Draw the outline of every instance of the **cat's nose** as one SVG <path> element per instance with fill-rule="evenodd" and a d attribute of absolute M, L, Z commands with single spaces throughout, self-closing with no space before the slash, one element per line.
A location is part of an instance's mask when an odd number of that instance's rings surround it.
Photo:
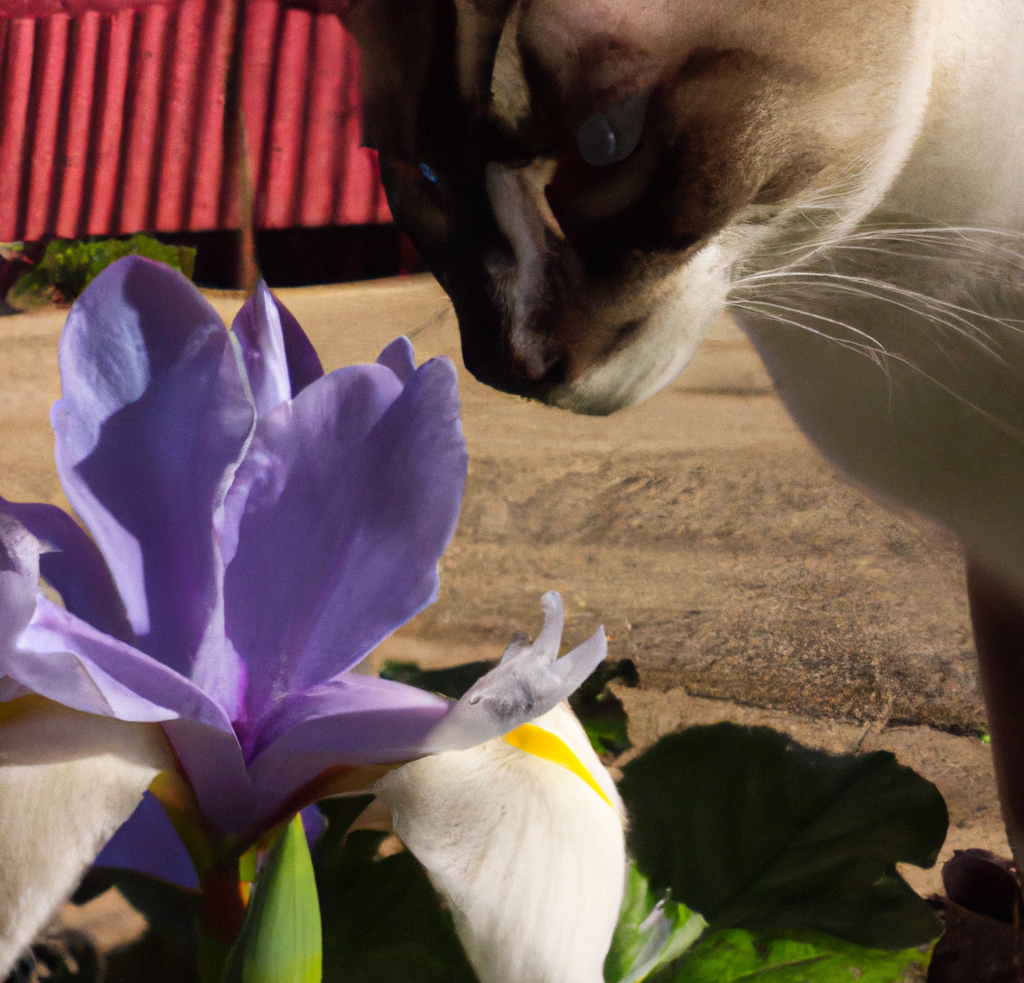
<path fill-rule="evenodd" d="M 478 381 L 498 390 L 533 399 L 548 401 L 549 394 L 567 380 L 568 357 L 555 349 L 543 354 L 539 353 L 536 346 L 512 335 L 495 316 L 494 307 L 481 305 L 471 314 L 463 292 L 456 305 L 460 326 L 463 360 L 467 369 Z"/>
<path fill-rule="evenodd" d="M 531 390 L 548 385 L 552 377 L 564 374 L 565 354 L 555 333 L 548 323 L 553 300 L 550 271 L 565 239 L 546 200 L 545 191 L 554 171 L 554 161 L 538 160 L 524 167 L 510 167 L 494 162 L 487 164 L 485 175 L 486 192 L 498 227 L 511 248 L 511 256 L 498 250 L 484 260 L 495 291 L 506 315 L 502 355 L 508 364 L 506 374 L 524 389 Z"/>

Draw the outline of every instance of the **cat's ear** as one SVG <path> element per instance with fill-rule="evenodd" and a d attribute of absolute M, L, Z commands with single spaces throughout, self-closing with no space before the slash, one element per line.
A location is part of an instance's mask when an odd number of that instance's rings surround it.
<path fill-rule="evenodd" d="M 515 0 L 350 0 L 343 15 L 345 25 L 355 37 L 361 50 L 364 144 L 408 162 L 422 163 L 430 145 L 445 144 L 444 129 L 456 123 L 453 114 L 479 115 L 490 101 L 492 63 Z"/>
<path fill-rule="evenodd" d="M 490 65 L 511 0 L 353 0 L 344 14 L 344 22 L 357 40 L 362 54 L 362 77 L 364 144 L 411 163 L 423 163 L 431 146 L 445 143 L 444 130 L 456 122 L 454 116 L 481 109 L 489 96 Z"/>
<path fill-rule="evenodd" d="M 416 160 L 418 130 L 422 125 L 424 103 L 430 100 L 432 86 L 443 85 L 444 69 L 451 65 L 454 33 L 454 10 L 449 0 L 355 0 L 344 13 L 344 23 L 360 45 L 362 59 L 363 145 L 411 161 Z"/>

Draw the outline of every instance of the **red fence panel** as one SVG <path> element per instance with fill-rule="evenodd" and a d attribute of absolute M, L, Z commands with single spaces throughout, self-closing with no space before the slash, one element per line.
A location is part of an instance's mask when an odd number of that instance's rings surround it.
<path fill-rule="evenodd" d="M 186 0 L 125 5 L 124 0 L 0 0 L 0 241 L 153 231 L 190 231 L 237 228 L 241 225 L 239 111 L 243 114 L 249 170 L 254 186 L 254 221 L 258 229 L 390 222 L 374 153 L 360 146 L 359 52 L 337 15 L 284 7 L 279 0 Z"/>

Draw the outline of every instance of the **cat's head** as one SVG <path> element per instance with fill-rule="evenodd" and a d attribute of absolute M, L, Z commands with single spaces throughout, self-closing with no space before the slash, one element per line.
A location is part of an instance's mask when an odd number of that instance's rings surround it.
<path fill-rule="evenodd" d="M 722 310 L 737 269 L 747 273 L 786 240 L 795 218 L 817 209 L 822 217 L 803 224 L 826 235 L 864 215 L 880 198 L 908 152 L 928 87 L 922 0 L 413 0 L 356 0 L 345 16 L 363 51 L 365 143 L 378 149 L 391 208 L 455 303 L 467 368 L 489 385 L 588 413 L 607 413 L 643 400 L 676 376 Z"/>

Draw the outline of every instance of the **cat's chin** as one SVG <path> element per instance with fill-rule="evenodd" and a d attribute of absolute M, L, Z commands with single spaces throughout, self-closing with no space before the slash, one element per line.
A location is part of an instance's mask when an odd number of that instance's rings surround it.
<path fill-rule="evenodd" d="M 675 356 L 661 364 L 649 365 L 648 352 L 631 350 L 612 362 L 598 366 L 576 381 L 558 384 L 540 397 L 549 405 L 584 415 L 604 416 L 641 404 L 673 381 L 689 362 L 700 338 L 676 351 Z"/>
<path fill-rule="evenodd" d="M 641 404 L 672 382 L 684 370 L 702 340 L 724 312 L 728 281 L 720 248 L 714 243 L 698 252 L 672 275 L 638 286 L 637 308 L 645 312 L 642 318 L 630 325 L 629 334 L 596 356 L 592 345 L 563 341 L 563 367 L 535 384 L 532 392 L 525 393 L 550 405 L 587 415 L 606 415 Z"/>

